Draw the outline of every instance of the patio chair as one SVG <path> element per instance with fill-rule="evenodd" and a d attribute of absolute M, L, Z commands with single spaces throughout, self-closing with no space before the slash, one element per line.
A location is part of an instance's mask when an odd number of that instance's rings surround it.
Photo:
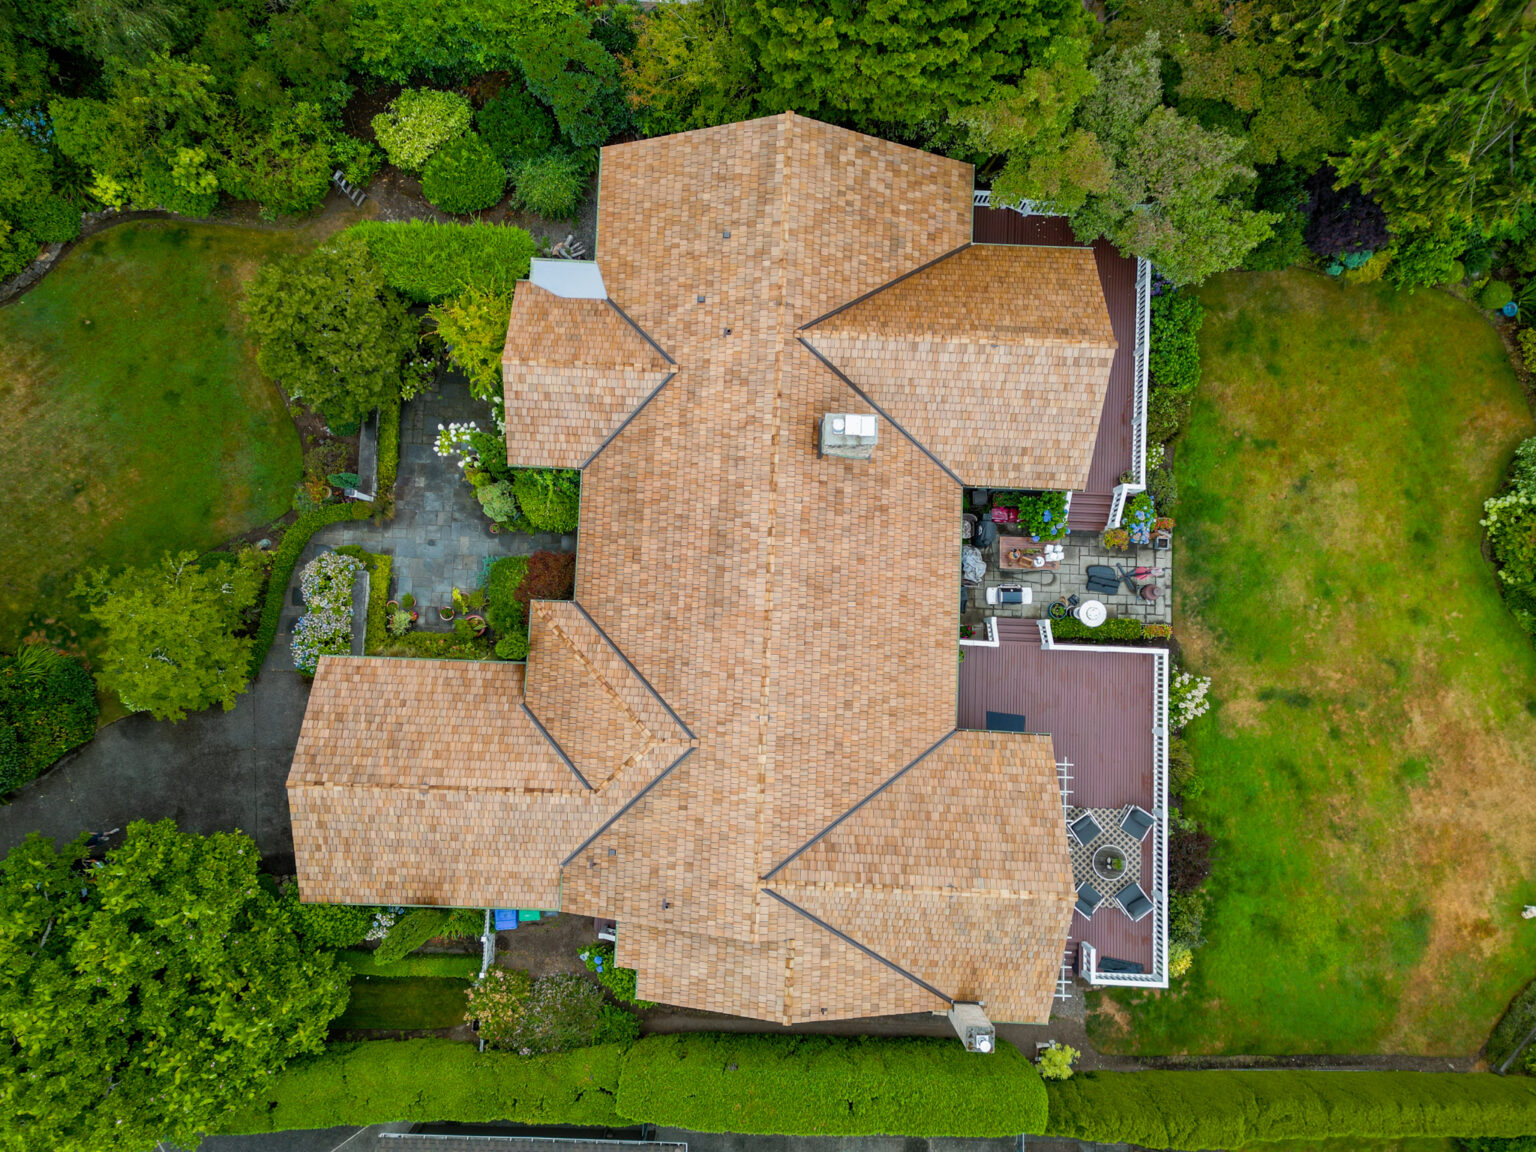
<path fill-rule="evenodd" d="M 1086 812 L 1068 824 L 1068 831 L 1079 844 L 1086 846 L 1102 834 L 1102 830 L 1091 814 Z"/>
<path fill-rule="evenodd" d="M 1154 905 L 1138 884 L 1132 883 L 1117 893 L 1115 899 L 1120 908 L 1133 921 L 1140 921 L 1153 911 Z"/>
<path fill-rule="evenodd" d="M 1086 570 L 1087 584 L 1087 590 L 1091 593 L 1102 595 L 1114 595 L 1120 591 L 1120 578 L 1114 567 L 1103 565 L 1089 565 Z"/>
<path fill-rule="evenodd" d="M 1154 816 L 1138 805 L 1133 803 L 1127 805 L 1122 813 L 1119 827 L 1139 841 L 1144 841 L 1155 824 Z"/>
<path fill-rule="evenodd" d="M 1077 887 L 1076 911 L 1086 918 L 1090 918 L 1096 909 L 1104 903 L 1104 897 L 1089 883 L 1085 882 Z"/>

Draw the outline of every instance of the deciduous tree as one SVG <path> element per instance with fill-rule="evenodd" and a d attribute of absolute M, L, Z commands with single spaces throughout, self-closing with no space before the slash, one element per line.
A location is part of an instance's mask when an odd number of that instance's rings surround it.
<path fill-rule="evenodd" d="M 245 834 L 186 835 L 166 821 L 130 824 L 123 844 L 98 865 L 88 864 L 84 836 L 59 851 L 35 833 L 0 862 L 0 1039 L 0 1148 L 57 1152 L 139 1152 L 167 1139 L 187 1148 L 294 1056 L 321 1050 L 329 1023 L 346 1006 L 347 981 L 328 954 L 307 951 L 295 936 L 277 899 L 259 884 L 257 847 Z"/>
<path fill-rule="evenodd" d="M 510 295 L 488 290 L 469 288 L 441 304 L 430 307 L 429 316 L 438 324 L 438 332 L 451 351 L 452 359 L 467 375 L 472 393 L 486 402 L 499 403 L 502 397 L 501 355 L 505 344 L 508 320 L 511 310 Z"/>
<path fill-rule="evenodd" d="M 244 612 L 254 604 L 260 581 L 252 559 L 243 558 L 236 565 L 200 568 L 193 552 L 166 555 L 159 564 L 144 568 L 129 568 L 112 576 L 105 567 L 90 572 L 78 579 L 75 593 L 87 601 L 91 617 L 105 630 L 106 638 L 98 681 L 118 693 L 126 706 L 164 720 L 181 720 L 187 713 L 218 704 L 229 711 L 247 684 L 251 640 L 237 635 Z"/>

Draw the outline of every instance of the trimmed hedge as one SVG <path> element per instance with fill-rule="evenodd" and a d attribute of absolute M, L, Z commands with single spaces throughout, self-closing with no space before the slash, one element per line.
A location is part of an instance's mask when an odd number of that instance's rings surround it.
<path fill-rule="evenodd" d="M 841 1038 L 802 1035 L 692 1034 L 647 1037 L 629 1049 L 618 1088 L 618 1111 L 630 1120 L 708 1132 L 797 1135 L 903 1135 L 917 1137 L 994 1137 L 1043 1132 L 1046 1122 L 1047 1094 L 1033 1065 L 1006 1043 L 989 1057 L 967 1053 L 955 1039 Z"/>
<path fill-rule="evenodd" d="M 481 959 L 478 955 L 458 954 L 413 954 L 391 962 L 380 962 L 375 951 L 364 949 L 348 949 L 337 954 L 337 959 L 356 974 L 394 978 L 421 977 L 476 979 L 479 974 Z"/>
<path fill-rule="evenodd" d="M 536 245 L 528 232 L 516 227 L 483 223 L 465 224 L 443 224 L 418 220 L 406 222 L 364 221 L 347 230 L 361 236 L 382 272 L 388 285 L 416 303 L 435 303 L 472 287 L 510 296 L 518 280 L 527 277 Z"/>
<path fill-rule="evenodd" d="M 1107 1143 L 1125 1142 L 1158 1149 L 1246 1148 L 1260 1141 L 1434 1137 L 1516 1136 L 1536 1132 L 1536 1080 L 1480 1074 L 1394 1072 L 1266 1071 L 1218 1071 L 1089 1072 L 1049 1086 L 1049 1135 Z"/>
<path fill-rule="evenodd" d="M 357 545 L 344 545 L 336 548 L 336 552 L 356 558 L 369 569 L 369 596 L 366 613 L 364 654 L 375 655 L 391 638 L 386 628 L 388 589 L 392 574 L 392 555 L 373 553 Z"/>
<path fill-rule="evenodd" d="M 330 1045 L 322 1056 L 294 1063 L 258 1090 L 253 1101 L 227 1118 L 221 1129 L 228 1134 L 242 1134 L 409 1121 L 510 1122 L 529 1124 L 571 1124 L 612 1127 L 623 1123 L 614 1106 L 623 1048 L 617 1044 L 556 1055 L 532 1058 L 494 1052 L 478 1053 L 474 1045 L 442 1040 L 409 1040 Z"/>
<path fill-rule="evenodd" d="M 384 516 L 392 516 L 394 511 L 394 491 L 398 471 L 400 452 L 401 402 L 396 398 L 381 406 L 379 413 L 377 455 L 377 475 L 375 487 L 375 506 Z"/>
<path fill-rule="evenodd" d="M 293 571 L 302 552 L 314 533 L 327 525 L 348 520 L 368 518 L 372 511 L 371 505 L 362 501 L 335 505 L 327 505 L 301 516 L 287 529 L 274 555 L 261 615 L 251 651 L 250 678 L 256 678 L 274 641 Z"/>
<path fill-rule="evenodd" d="M 1066 640 L 1105 643 L 1139 643 L 1143 641 L 1165 641 L 1171 632 L 1166 626 L 1146 625 L 1132 618 L 1110 618 L 1096 628 L 1090 628 L 1074 618 L 1070 617 L 1059 621 L 1055 620 L 1050 621 L 1054 640 Z"/>

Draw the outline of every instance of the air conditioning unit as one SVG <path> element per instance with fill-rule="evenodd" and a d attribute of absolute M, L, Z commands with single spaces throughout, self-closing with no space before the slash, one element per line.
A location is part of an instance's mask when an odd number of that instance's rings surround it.
<path fill-rule="evenodd" d="M 946 1014 L 952 1026 L 963 1042 L 967 1051 L 982 1054 L 990 1054 L 995 1051 L 996 1039 L 995 1028 L 984 1012 L 981 1004 L 956 1002 Z"/>
<path fill-rule="evenodd" d="M 872 414 L 839 413 L 822 416 L 820 423 L 819 455 L 850 459 L 869 460 L 878 439 L 878 418 Z"/>

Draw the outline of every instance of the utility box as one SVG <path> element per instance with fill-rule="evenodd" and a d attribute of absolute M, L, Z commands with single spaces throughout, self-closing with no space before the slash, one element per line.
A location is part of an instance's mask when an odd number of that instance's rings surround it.
<path fill-rule="evenodd" d="M 981 1005 L 977 1003 L 962 1003 L 956 1002 L 947 1014 L 949 1021 L 969 1052 L 988 1054 L 994 1053 L 996 1041 L 995 1028 L 986 1015 Z"/>
<path fill-rule="evenodd" d="M 878 417 L 868 414 L 827 414 L 820 419 L 819 455 L 848 459 L 869 460 L 878 439 Z"/>

